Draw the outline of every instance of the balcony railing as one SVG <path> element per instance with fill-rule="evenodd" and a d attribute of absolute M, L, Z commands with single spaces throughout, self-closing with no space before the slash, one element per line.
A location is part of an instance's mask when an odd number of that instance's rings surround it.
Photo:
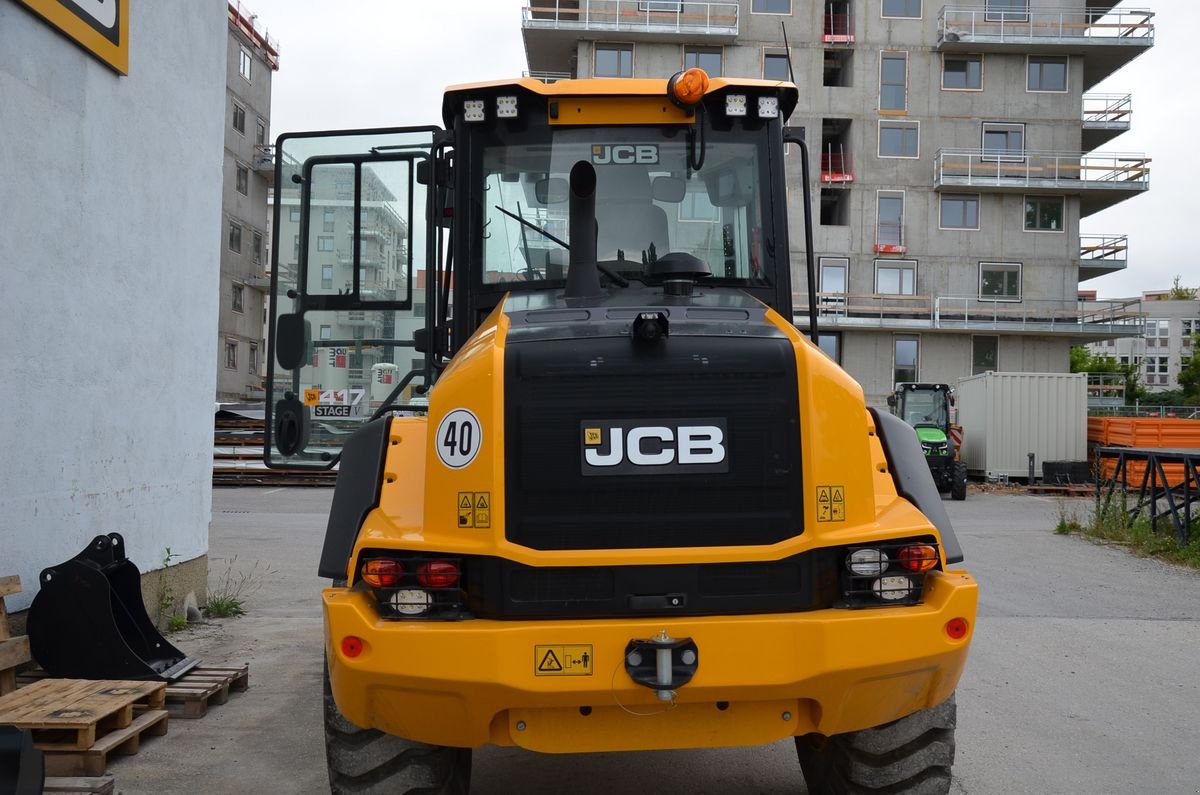
<path fill-rule="evenodd" d="M 1141 300 L 1083 302 L 1073 299 L 1027 299 L 1019 301 L 981 300 L 978 296 L 817 293 L 819 323 L 831 328 L 860 328 L 958 330 L 991 330 L 1018 333 L 1129 336 L 1142 334 Z M 807 294 L 794 295 L 795 306 L 807 307 Z M 801 314 L 797 314 L 797 324 L 804 328 L 808 320 Z"/>
<path fill-rule="evenodd" d="M 550 84 L 562 80 L 573 79 L 574 75 L 570 72 L 540 71 L 524 71 L 523 76 L 539 80 L 545 83 Z"/>
<path fill-rule="evenodd" d="M 736 36 L 739 30 L 739 2 L 703 2 L 656 0 L 541 0 L 539 5 L 522 8 L 522 27 L 528 29 L 577 30 L 619 32 L 671 33 L 705 35 Z"/>
<path fill-rule="evenodd" d="M 876 228 L 874 253 L 904 254 L 906 249 L 903 221 L 877 221 Z"/>
<path fill-rule="evenodd" d="M 256 171 L 273 173 L 275 164 L 274 149 L 273 145 L 265 144 L 258 144 L 254 146 L 253 167 Z"/>
<path fill-rule="evenodd" d="M 1093 188 L 1149 188 L 1149 158 L 1142 154 L 1074 153 L 986 149 L 945 149 L 938 152 L 935 159 L 935 186 L 979 186 L 1055 188 L 1071 191 Z"/>
<path fill-rule="evenodd" d="M 1082 265 L 1106 265 L 1119 269 L 1125 267 L 1128 242 L 1128 235 L 1108 235 L 1080 234 L 1080 260 Z"/>
<path fill-rule="evenodd" d="M 1146 46 L 1154 42 L 1153 12 L 1148 10 L 1115 8 L 1110 10 L 1081 8 L 998 8 L 949 6 L 941 9 L 938 20 L 938 44 L 1009 44 L 1026 46 L 1033 44 L 1096 44 Z"/>
<path fill-rule="evenodd" d="M 1115 129 L 1128 130 L 1131 122 L 1132 104 L 1132 98 L 1130 94 L 1084 94 L 1083 98 L 1082 119 L 1085 128 Z"/>

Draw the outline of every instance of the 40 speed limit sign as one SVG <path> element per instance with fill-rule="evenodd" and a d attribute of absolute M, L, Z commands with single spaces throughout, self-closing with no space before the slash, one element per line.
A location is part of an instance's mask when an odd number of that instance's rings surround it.
<path fill-rule="evenodd" d="M 453 469 L 461 469 L 471 464 L 475 458 L 482 443 L 483 435 L 479 420 L 470 410 L 459 408 L 451 411 L 441 420 L 436 433 L 436 451 L 441 462 L 447 467 Z"/>

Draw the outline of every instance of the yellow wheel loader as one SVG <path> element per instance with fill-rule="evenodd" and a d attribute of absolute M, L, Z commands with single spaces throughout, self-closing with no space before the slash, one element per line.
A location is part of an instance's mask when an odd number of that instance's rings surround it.
<path fill-rule="evenodd" d="M 517 80 L 452 87 L 444 94 L 443 126 L 282 135 L 276 150 L 267 462 L 281 468 L 339 468 L 319 570 L 324 579 L 325 717 L 330 784 L 333 792 L 468 792 L 472 749 L 491 744 L 560 753 L 757 745 L 793 738 L 811 792 L 946 792 L 954 753 L 954 692 L 967 658 L 977 594 L 913 430 L 900 419 L 866 407 L 861 388 L 795 327 L 785 171 L 802 170 L 804 231 L 810 241 L 807 157 L 802 131 L 784 126 L 798 99 L 791 83 L 713 78 L 691 69 L 669 79 Z M 811 244 L 807 248 L 808 329 L 816 334 Z"/>

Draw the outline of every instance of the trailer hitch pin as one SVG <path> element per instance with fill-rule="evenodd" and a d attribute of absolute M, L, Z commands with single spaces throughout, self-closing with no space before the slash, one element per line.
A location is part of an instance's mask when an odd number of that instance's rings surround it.
<path fill-rule="evenodd" d="M 656 652 L 657 683 L 662 687 L 656 689 L 656 694 L 659 700 L 665 702 L 672 702 L 676 695 L 675 691 L 669 688 L 672 682 L 672 650 L 670 644 L 674 641 L 663 628 L 654 639 L 660 645 Z"/>

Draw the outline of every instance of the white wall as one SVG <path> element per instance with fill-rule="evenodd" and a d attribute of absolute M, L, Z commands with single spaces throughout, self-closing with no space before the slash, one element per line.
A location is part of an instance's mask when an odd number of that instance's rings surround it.
<path fill-rule="evenodd" d="M 23 609 L 31 600 L 40 570 L 75 555 L 95 534 L 117 531 L 125 536 L 130 557 L 144 570 L 158 567 L 167 546 L 184 561 L 206 554 L 211 513 L 211 467 L 219 256 L 214 232 L 220 225 L 226 42 L 225 3 L 209 1 L 181 3 L 139 2 L 131 3 L 129 77 L 119 76 L 17 3 L 0 3 L 0 260 L 0 410 L 3 414 L 0 460 L 0 575 L 20 574 L 25 593 L 8 599 L 10 609 Z"/>

